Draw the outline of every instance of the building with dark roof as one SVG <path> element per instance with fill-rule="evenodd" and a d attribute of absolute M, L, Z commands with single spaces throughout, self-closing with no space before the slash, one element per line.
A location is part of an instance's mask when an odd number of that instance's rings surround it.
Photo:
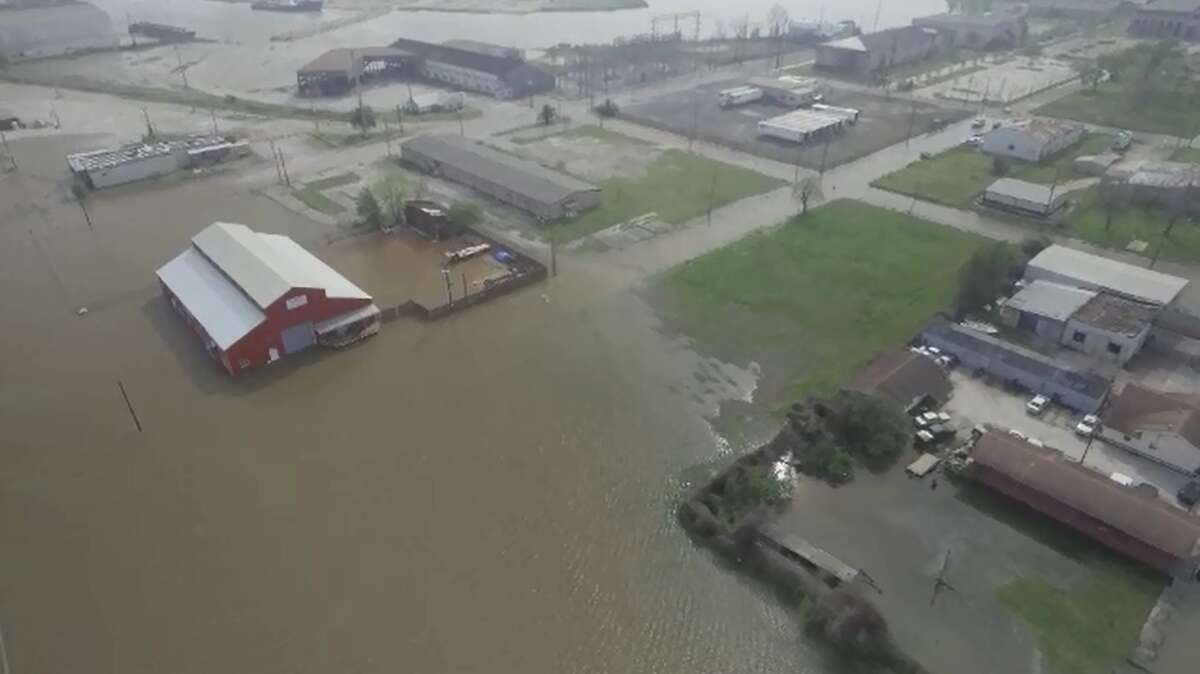
<path fill-rule="evenodd" d="M 418 63 L 416 55 L 411 52 L 392 47 L 359 47 L 334 49 L 324 53 L 297 71 L 298 93 L 303 96 L 333 96 L 345 94 L 360 81 L 364 83 L 414 72 Z"/>
<path fill-rule="evenodd" d="M 473 140 L 455 135 L 421 135 L 402 144 L 402 159 L 422 171 L 469 186 L 500 201 L 524 210 L 545 221 L 568 217 L 600 205 L 600 189 L 595 186 L 565 174 L 547 169 L 536 163 L 489 148 Z"/>
<path fill-rule="evenodd" d="M 979 482 L 1086 535 L 1113 550 L 1161 572 L 1179 578 L 1192 578 L 1196 574 L 1200 557 L 1200 519 L 1133 488 L 1125 486 L 1065 458 L 1057 452 L 1037 447 L 1004 433 L 992 431 L 981 436 L 972 453 L 971 475 Z"/>
<path fill-rule="evenodd" d="M 392 46 L 416 54 L 421 60 L 419 71 L 423 77 L 462 89 L 484 93 L 503 99 L 518 98 L 551 90 L 556 86 L 553 74 L 527 63 L 524 59 L 512 54 L 485 53 L 477 45 L 469 49 L 442 44 L 436 44 L 402 38 L 395 41 Z"/>
<path fill-rule="evenodd" d="M 1130 382 L 1117 394 L 1113 396 L 1103 419 L 1103 425 L 1097 437 L 1107 443 L 1136 454 L 1187 475 L 1200 475 L 1200 396 L 1157 391 Z"/>
<path fill-rule="evenodd" d="M 1200 40 L 1200 0 L 1152 0 L 1138 8 L 1129 28 L 1129 32 L 1132 36 L 1191 41 Z"/>
<path fill-rule="evenodd" d="M 883 354 L 870 361 L 851 378 L 846 388 L 856 391 L 889 399 L 897 403 L 908 412 L 922 404 L 935 407 L 944 404 L 950 396 L 951 384 L 944 370 L 930 357 L 905 349 L 897 349 Z"/>
<path fill-rule="evenodd" d="M 923 330 L 922 337 L 926 342 L 958 357 L 964 367 L 985 372 L 1006 382 L 1010 382 L 1030 391 L 1052 397 L 1060 404 L 1084 413 L 1093 413 L 1100 407 L 1106 397 L 1110 382 L 1096 374 L 1079 371 L 1067 364 L 1025 348 L 948 321 L 938 320 Z"/>
<path fill-rule="evenodd" d="M 856 35 L 827 42 L 817 46 L 815 67 L 863 76 L 934 57 L 942 48 L 942 36 L 936 29 L 914 26 L 903 26 L 868 34 Z"/>
<path fill-rule="evenodd" d="M 1108 292 L 1100 292 L 1072 315 L 1066 324 L 1061 343 L 1068 347 L 1085 353 L 1097 359 L 1109 361 L 1123 365 L 1141 350 L 1149 335 L 1153 320 L 1162 307 L 1122 297 Z"/>
<path fill-rule="evenodd" d="M 933 28 L 941 33 L 946 47 L 980 50 L 1004 50 L 1020 48 L 1024 43 L 1029 32 L 1023 7 L 1014 7 L 1003 11 L 993 11 L 981 14 L 963 13 L 946 13 L 916 18 L 911 22 L 915 26 Z"/>
<path fill-rule="evenodd" d="M 1002 2 L 993 2 L 992 9 L 1015 9 L 1023 6 L 1030 17 L 1067 18 L 1091 20 L 1103 20 L 1113 17 L 1129 3 L 1125 0 L 1006 0 Z"/>

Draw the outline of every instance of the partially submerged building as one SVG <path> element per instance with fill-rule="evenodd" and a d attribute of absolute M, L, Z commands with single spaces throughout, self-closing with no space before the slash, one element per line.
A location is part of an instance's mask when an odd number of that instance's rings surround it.
<path fill-rule="evenodd" d="M 1005 433 L 990 431 L 981 436 L 972 453 L 971 474 L 978 482 L 1076 530 L 1117 552 L 1170 576 L 1189 579 L 1195 577 L 1200 559 L 1200 520 L 1149 495 L 1118 483 L 1077 463 L 1067 460 L 1060 453 L 1037 447 Z"/>
<path fill-rule="evenodd" d="M 1120 392 L 1112 397 L 1097 437 L 1110 444 L 1190 476 L 1200 475 L 1200 396 L 1189 394 L 1163 392 L 1150 389 L 1135 383 L 1128 383 Z"/>
<path fill-rule="evenodd" d="M 1172 39 L 1188 41 L 1200 40 L 1200 0 L 1151 0 L 1138 7 L 1129 27 L 1129 33 L 1134 36 L 1161 39 Z"/>
<path fill-rule="evenodd" d="M 981 371 L 1032 392 L 1050 396 L 1065 406 L 1084 413 L 1093 413 L 1101 406 L 1107 394 L 1109 381 L 1095 374 L 1081 371 L 1065 363 L 1020 346 L 948 321 L 939 320 L 927 327 L 921 335 L 925 342 L 957 357 L 965 368 Z"/>
<path fill-rule="evenodd" d="M 204 167 L 250 154 L 248 143 L 219 136 L 193 136 L 187 138 L 132 144 L 116 148 L 77 153 L 67 156 L 68 167 L 77 181 L 92 189 L 100 189 L 167 175 L 180 170 Z"/>
<path fill-rule="evenodd" d="M 30 6 L 21 3 L 14 6 L 0 5 L 0 56 L 10 61 L 28 58 L 44 58 L 97 49 L 113 48 L 119 45 L 119 37 L 113 27 L 107 13 L 86 2 L 65 2 L 67 3 Z"/>
<path fill-rule="evenodd" d="M 980 205 L 1040 219 L 1048 218 L 1063 209 L 1069 201 L 1067 190 L 1056 190 L 1054 187 L 1007 177 L 994 181 L 983 193 L 980 198 Z"/>
<path fill-rule="evenodd" d="M 774 104 L 792 108 L 806 106 L 823 99 L 825 88 L 821 83 L 810 78 L 803 78 L 788 76 L 780 77 L 751 77 L 747 83 L 749 87 L 760 90 L 764 99 Z"/>
<path fill-rule="evenodd" d="M 1185 279 L 1143 268 L 1058 245 L 1051 245 L 1030 260 L 1026 267 L 1025 277 L 1029 280 L 1043 280 L 1093 290 L 1105 290 L 1115 295 L 1154 305 L 1165 306 L 1173 303 L 1189 282 Z"/>
<path fill-rule="evenodd" d="M 426 79 L 446 84 L 456 88 L 485 93 L 503 99 L 519 98 L 555 89 L 556 83 L 554 75 L 527 62 L 513 53 L 488 53 L 476 46 L 466 48 L 402 38 L 395 41 L 391 46 L 415 54 L 418 58 L 417 72 Z"/>
<path fill-rule="evenodd" d="M 1169 209 L 1176 209 L 1179 214 L 1200 214 L 1200 164 L 1174 161 L 1139 161 L 1114 164 L 1106 171 L 1100 190 L 1118 190 L 1117 198 L 1135 203 L 1151 205 Z"/>
<path fill-rule="evenodd" d="M 896 349 L 882 354 L 869 362 L 852 377 L 846 387 L 851 390 L 892 400 L 908 412 L 919 406 L 939 407 L 948 401 L 951 391 L 951 384 L 945 370 L 930 357 L 907 349 Z"/>
<path fill-rule="evenodd" d="M 1034 119 L 1021 121 L 993 130 L 984 136 L 980 149 L 985 153 L 1032 162 L 1039 162 L 1050 157 L 1082 140 L 1085 129 L 1082 124 L 1048 119 Z"/>
<path fill-rule="evenodd" d="M 378 332 L 380 313 L 370 296 L 287 237 L 254 232 L 242 224 L 213 223 L 194 237 L 190 246 L 156 272 L 164 295 L 203 342 L 210 355 L 231 375 L 270 363 L 318 344 L 337 347 Z"/>
<path fill-rule="evenodd" d="M 1009 50 L 1021 47 L 1026 40 L 1028 29 L 1024 9 L 1016 7 L 1005 10 L 982 13 L 946 13 L 912 19 L 912 24 L 919 27 L 936 29 L 942 36 L 943 43 L 946 48 L 962 48 L 976 50 Z"/>
<path fill-rule="evenodd" d="M 415 72 L 418 60 L 414 53 L 393 47 L 360 47 L 334 49 L 324 53 L 297 71 L 298 93 L 303 96 L 335 96 L 347 93 L 356 85 L 397 77 Z"/>
<path fill-rule="evenodd" d="M 600 205 L 601 195 L 598 187 L 568 175 L 545 168 L 533 162 L 489 148 L 473 140 L 455 135 L 421 135 L 402 144 L 402 159 L 421 171 L 469 186 L 502 202 L 528 212 L 543 221 L 569 217 Z"/>
<path fill-rule="evenodd" d="M 815 65 L 819 68 L 861 76 L 931 58 L 942 50 L 942 37 L 936 29 L 914 26 L 903 26 L 873 33 L 851 36 L 817 45 Z"/>

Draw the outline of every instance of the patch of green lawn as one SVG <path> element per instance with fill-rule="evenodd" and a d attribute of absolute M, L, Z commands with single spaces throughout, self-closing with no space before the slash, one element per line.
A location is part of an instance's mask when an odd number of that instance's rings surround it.
<path fill-rule="evenodd" d="M 1035 110 L 1036 114 L 1075 120 L 1087 123 L 1190 138 L 1198 130 L 1194 104 L 1190 97 L 1164 92 L 1150 91 L 1135 99 L 1115 85 L 1103 85 L 1095 90 L 1082 90 L 1047 104 Z"/>
<path fill-rule="evenodd" d="M 872 183 L 875 187 L 955 207 L 969 207 L 978 195 L 998 178 L 993 173 L 993 157 L 969 146 L 959 146 L 928 159 L 917 161 L 899 170 L 881 177 Z M 1010 177 L 1042 184 L 1051 184 L 1073 178 L 1072 165 L 1076 157 L 1101 153 L 1111 144 L 1111 136 L 1104 134 L 1086 134 L 1080 142 L 1045 161 L 1035 164 L 1010 159 Z"/>
<path fill-rule="evenodd" d="M 785 183 L 756 172 L 679 150 L 670 149 L 664 151 L 648 165 L 644 175 L 626 178 L 614 177 L 602 183 L 602 205 L 597 208 L 553 226 L 552 235 L 562 242 L 573 240 L 647 213 L 656 212 L 660 220 L 670 224 L 681 223 L 706 212 L 710 199 L 714 209 L 746 197 L 775 189 Z"/>
<path fill-rule="evenodd" d="M 759 362 L 779 383 L 773 392 L 756 396 L 755 403 L 774 408 L 809 395 L 834 392 L 859 367 L 879 352 L 905 343 L 932 314 L 947 307 L 955 292 L 959 268 L 984 239 L 911 216 L 846 199 L 827 204 L 766 233 L 755 234 L 667 272 L 660 280 L 669 319 L 700 344 L 731 360 Z"/>
<path fill-rule="evenodd" d="M 327 215 L 336 216 L 346 211 L 345 207 L 326 196 L 319 191 L 309 187 L 298 190 L 293 190 L 292 194 L 308 207 Z"/>
<path fill-rule="evenodd" d="M 1091 560 L 1089 577 L 1082 583 L 1068 587 L 1059 587 L 1039 578 L 1022 578 L 1000 588 L 997 593 L 998 600 L 1029 625 L 1050 665 L 1060 674 L 1097 674 L 1107 671 L 1132 653 L 1142 626 L 1163 586 L 1162 579 L 1141 568 L 1106 556 L 1102 559 Z"/>
<path fill-rule="evenodd" d="M 361 179 L 359 175 L 353 172 L 345 172 L 317 180 L 305 183 L 305 188 L 318 191 L 340 187 L 358 182 Z"/>
<path fill-rule="evenodd" d="M 1200 148 L 1178 148 L 1171 156 L 1171 160 L 1174 161 L 1200 163 Z"/>
<path fill-rule="evenodd" d="M 1066 223 L 1073 236 L 1097 245 L 1123 251 L 1131 241 L 1140 240 L 1149 244 L 1143 254 L 1149 256 L 1158 255 L 1159 259 L 1189 263 L 1200 263 L 1200 227 L 1193 221 L 1183 218 L 1178 221 L 1168 237 L 1163 237 L 1168 217 L 1165 209 L 1139 206 L 1115 209 L 1111 227 L 1107 226 L 1107 216 L 1100 204 L 1097 188 L 1093 187 L 1077 194 L 1078 204 L 1068 217 Z"/>

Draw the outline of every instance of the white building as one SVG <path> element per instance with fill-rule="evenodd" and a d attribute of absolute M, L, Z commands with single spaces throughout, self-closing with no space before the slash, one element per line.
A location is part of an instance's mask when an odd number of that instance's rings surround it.
<path fill-rule="evenodd" d="M 131 144 L 117 148 L 71 154 L 67 156 L 68 165 L 73 175 L 85 185 L 94 190 L 164 176 L 186 168 L 204 166 L 249 154 L 249 145 L 245 142 L 232 142 L 221 136 L 196 136 L 183 139 Z"/>
<path fill-rule="evenodd" d="M 1066 204 L 1068 193 L 1064 190 L 1057 190 L 1050 186 L 1009 178 L 1001 178 L 992 183 L 984 192 L 980 199 L 981 205 L 1040 218 L 1049 216 L 1061 209 Z"/>
<path fill-rule="evenodd" d="M 802 109 L 779 116 L 758 122 L 757 127 L 757 135 L 801 144 L 842 130 L 847 122 L 844 117 Z"/>
<path fill-rule="evenodd" d="M 985 136 L 981 148 L 985 153 L 1033 162 L 1039 162 L 1073 145 L 1082 139 L 1084 131 L 1083 124 L 1037 119 L 1019 122 L 992 131 Z"/>
<path fill-rule="evenodd" d="M 1162 306 L 1171 305 L 1188 284 L 1188 280 L 1058 245 L 1052 245 L 1045 249 L 1031 260 L 1026 267 L 1025 276 L 1027 280 L 1042 280 L 1092 290 L 1102 290 L 1141 302 Z"/>
<path fill-rule="evenodd" d="M 1116 395 L 1112 397 L 1108 411 L 1103 418 L 1103 426 L 1098 437 L 1108 443 L 1190 476 L 1196 475 L 1200 468 L 1200 398 L 1194 395 L 1155 391 L 1130 382 Z"/>

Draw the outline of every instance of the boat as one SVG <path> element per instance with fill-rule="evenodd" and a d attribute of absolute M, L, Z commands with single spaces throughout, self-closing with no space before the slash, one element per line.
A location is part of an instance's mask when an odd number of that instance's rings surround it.
<path fill-rule="evenodd" d="M 323 9 L 324 0 L 258 0 L 251 3 L 251 9 L 255 10 L 274 11 L 297 12 L 319 12 Z"/>

